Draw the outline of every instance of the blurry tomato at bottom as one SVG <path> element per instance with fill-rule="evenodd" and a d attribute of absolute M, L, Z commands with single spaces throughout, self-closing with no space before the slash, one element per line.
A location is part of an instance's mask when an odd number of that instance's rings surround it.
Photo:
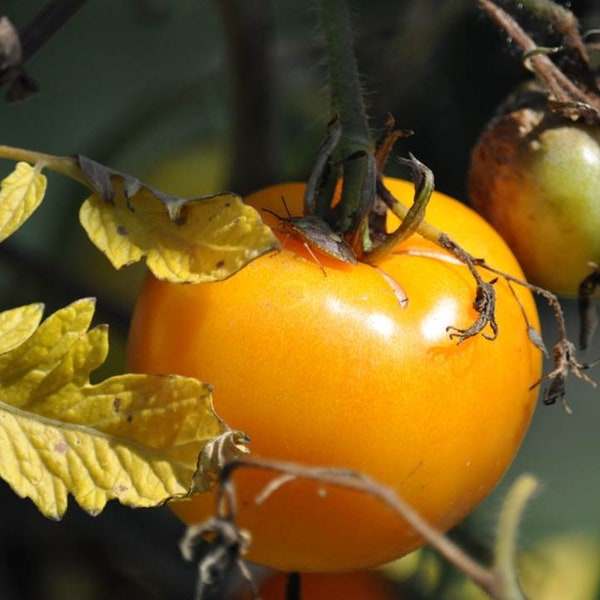
<path fill-rule="evenodd" d="M 382 576 L 377 571 L 358 571 L 345 573 L 301 573 L 301 600 L 400 600 L 398 596 L 394 595 L 386 584 Z M 260 583 L 259 590 L 261 600 L 285 600 L 287 573 L 279 572 L 269 576 Z M 252 600 L 252 592 L 246 591 L 235 596 L 233 600 Z"/>

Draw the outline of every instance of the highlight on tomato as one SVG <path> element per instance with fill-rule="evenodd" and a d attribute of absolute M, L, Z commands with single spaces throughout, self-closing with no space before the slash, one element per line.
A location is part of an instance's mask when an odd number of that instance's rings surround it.
<path fill-rule="evenodd" d="M 477 287 L 468 268 L 434 244 L 415 234 L 376 265 L 347 264 L 314 250 L 310 253 L 301 241 L 278 232 L 278 219 L 265 211 L 264 219 L 282 239 L 283 250 L 261 257 L 224 282 L 195 285 L 171 285 L 147 276 L 133 315 L 128 350 L 128 366 L 132 371 L 193 376 L 214 385 L 214 408 L 230 427 L 247 432 L 253 456 L 359 471 L 392 488 L 440 530 L 448 530 L 473 509 L 495 487 L 516 454 L 533 413 L 537 391 L 531 388 L 541 375 L 541 352 L 529 341 L 527 325 L 540 329 L 534 302 L 529 290 L 514 284 L 512 291 L 501 276 L 495 284 L 498 335 L 493 341 L 478 334 L 459 343 L 448 335 L 447 327 L 468 327 L 479 316 L 473 305 Z M 424 540 L 395 513 L 367 494 L 296 479 L 280 487 L 260 504 L 255 500 L 274 474 L 241 468 L 235 475 L 239 524 L 253 535 L 247 559 L 283 571 L 321 572 L 360 569 L 387 562 L 419 547 Z M 523 276 L 515 258 L 501 237 L 473 210 L 436 191 L 427 210 L 427 219 L 475 256 L 515 277 Z M 245 199 L 251 206 L 283 214 L 282 196 L 293 215 L 301 215 L 304 184 L 290 183 L 264 188 Z M 215 495 L 211 492 L 169 505 L 185 523 L 199 523 L 215 514 Z M 396 198 L 412 199 L 413 184 L 395 179 L 385 181 Z M 481 270 L 486 281 L 496 277 Z"/>

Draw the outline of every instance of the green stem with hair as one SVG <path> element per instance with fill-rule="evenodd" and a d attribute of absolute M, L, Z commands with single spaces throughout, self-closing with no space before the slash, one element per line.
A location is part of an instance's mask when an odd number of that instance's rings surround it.
<path fill-rule="evenodd" d="M 373 152 L 374 146 L 366 114 L 352 42 L 353 38 L 350 16 L 346 0 L 319 0 L 321 26 L 325 37 L 328 63 L 332 114 L 339 118 L 343 130 L 333 158 L 344 163 L 344 179 L 341 199 L 336 217 L 335 229 L 346 233 L 354 223 L 354 216 L 359 212 L 365 179 L 368 175 L 368 158 L 366 154 Z"/>

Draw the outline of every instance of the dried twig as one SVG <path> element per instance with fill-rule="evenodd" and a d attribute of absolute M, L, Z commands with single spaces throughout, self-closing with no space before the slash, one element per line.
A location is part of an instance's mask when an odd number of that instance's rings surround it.
<path fill-rule="evenodd" d="M 225 566 L 240 565 L 243 547 L 246 539 L 240 532 L 231 532 L 230 528 L 235 526 L 236 501 L 233 473 L 241 469 L 255 469 L 274 472 L 276 476 L 263 490 L 255 500 L 263 503 L 284 485 L 298 479 L 314 481 L 364 493 L 379 500 L 396 513 L 413 528 L 435 549 L 451 563 L 470 578 L 495 600 L 524 600 L 517 583 L 515 563 L 516 539 L 519 521 L 526 504 L 538 490 L 537 480 L 530 476 L 522 476 L 511 489 L 502 512 L 502 527 L 495 546 L 494 566 L 485 568 L 428 522 L 392 489 L 363 474 L 347 470 L 304 466 L 299 464 L 248 456 L 239 458 L 227 464 L 222 471 L 220 484 L 217 490 L 217 516 L 201 525 L 186 538 L 204 537 L 208 533 L 218 538 L 218 543 L 214 550 L 206 555 L 199 567 L 201 575 L 208 581 L 214 573 L 220 574 Z"/>

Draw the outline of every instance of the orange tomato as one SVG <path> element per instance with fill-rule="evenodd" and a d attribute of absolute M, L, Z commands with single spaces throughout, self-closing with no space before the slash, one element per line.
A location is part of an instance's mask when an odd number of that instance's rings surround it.
<path fill-rule="evenodd" d="M 475 320 L 475 283 L 467 268 L 431 242 L 415 234 L 377 265 L 395 281 L 395 286 L 370 264 L 349 265 L 317 252 L 320 266 L 297 239 L 287 238 L 281 252 L 261 257 L 225 282 L 195 285 L 171 285 L 147 276 L 132 319 L 128 353 L 132 371 L 193 376 L 213 384 L 215 410 L 231 427 L 248 433 L 253 455 L 319 466 L 354 469 L 392 487 L 434 525 L 444 531 L 456 524 L 486 496 L 502 476 L 517 451 L 532 415 L 538 391 L 528 389 L 541 375 L 541 354 L 530 342 L 521 307 L 502 278 L 496 283 L 498 336 L 493 342 L 479 335 L 459 343 L 448 336 L 447 326 L 467 327 Z M 337 571 L 371 567 L 408 553 L 423 543 L 421 537 L 379 501 L 367 495 L 312 482 L 294 481 L 281 487 L 259 506 L 254 499 L 274 474 L 244 469 L 235 475 L 239 506 L 239 523 L 253 534 L 249 560 L 285 571 Z M 521 278 L 519 266 L 503 240 L 471 209 L 436 191 L 426 217 L 477 257 L 484 257 L 494 266 Z M 301 213 L 303 184 L 283 184 L 262 190 L 246 198 L 249 205 L 281 212 L 283 195 L 293 214 Z M 187 523 L 200 522 L 214 513 L 214 496 L 210 492 L 170 506 Z M 528 290 L 515 285 L 515 291 L 532 327 L 539 327 L 535 305 Z M 412 198 L 412 184 L 388 178 L 388 186 L 399 199 Z M 408 300 L 403 308 L 393 287 L 400 287 Z M 276 229 L 277 219 L 265 213 L 265 220 Z"/>
<path fill-rule="evenodd" d="M 397 597 L 390 590 L 378 573 L 371 571 L 358 571 L 346 573 L 306 573 L 301 575 L 301 600 L 392 600 Z M 287 574 L 280 572 L 266 578 L 259 586 L 261 600 L 284 600 L 287 580 Z M 252 600 L 252 593 L 244 593 L 235 597 L 241 600 Z"/>

